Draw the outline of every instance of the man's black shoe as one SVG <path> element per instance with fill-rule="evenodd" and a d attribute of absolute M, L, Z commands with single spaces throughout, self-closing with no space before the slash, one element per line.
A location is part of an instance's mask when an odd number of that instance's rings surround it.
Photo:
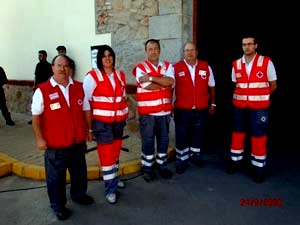
<path fill-rule="evenodd" d="M 161 169 L 158 169 L 158 172 L 160 176 L 164 179 L 171 179 L 173 175 L 171 171 L 169 169 L 165 168 Z"/>
<path fill-rule="evenodd" d="M 195 166 L 200 168 L 204 166 L 205 162 L 204 160 L 200 159 L 196 160 L 193 158 L 191 158 L 190 161 L 194 166 L 195 164 Z"/>
<path fill-rule="evenodd" d="M 175 168 L 177 174 L 181 174 L 184 173 L 187 168 L 187 166 L 185 165 L 177 165 Z"/>
<path fill-rule="evenodd" d="M 71 210 L 67 209 L 69 208 L 64 207 L 64 208 L 56 212 L 55 213 L 58 220 L 63 220 L 61 221 L 66 220 L 71 216 L 72 213 Z"/>
<path fill-rule="evenodd" d="M 154 180 L 156 176 L 155 172 L 153 171 L 149 171 L 151 172 L 144 172 L 143 176 L 144 180 L 148 183 L 154 181 Z"/>
<path fill-rule="evenodd" d="M 7 120 L 6 123 L 6 125 L 11 126 L 15 126 L 15 122 L 11 120 Z"/>
<path fill-rule="evenodd" d="M 232 175 L 236 173 L 239 169 L 240 165 L 239 165 L 240 163 L 230 160 L 227 164 L 226 167 L 226 171 L 227 173 Z"/>
<path fill-rule="evenodd" d="M 76 203 L 83 205 L 90 205 L 94 203 L 94 201 L 92 197 L 88 195 L 85 195 L 80 197 L 75 197 L 71 199 Z"/>
<path fill-rule="evenodd" d="M 26 123 L 30 125 L 32 124 L 32 120 L 31 120 Z"/>

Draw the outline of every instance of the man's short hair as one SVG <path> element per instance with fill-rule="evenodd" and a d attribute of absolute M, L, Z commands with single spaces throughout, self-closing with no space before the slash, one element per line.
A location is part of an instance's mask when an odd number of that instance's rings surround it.
<path fill-rule="evenodd" d="M 147 50 L 147 47 L 148 43 L 153 43 L 151 44 L 156 43 L 158 46 L 160 50 L 160 41 L 157 39 L 150 39 L 146 41 L 145 44 L 145 50 Z"/>
<path fill-rule="evenodd" d="M 66 51 L 66 47 L 64 46 L 57 46 L 56 50 L 58 51 L 62 51 L 60 50 Z"/>
<path fill-rule="evenodd" d="M 47 56 L 47 52 L 44 50 L 40 50 L 38 53 L 43 55 L 46 56 Z"/>

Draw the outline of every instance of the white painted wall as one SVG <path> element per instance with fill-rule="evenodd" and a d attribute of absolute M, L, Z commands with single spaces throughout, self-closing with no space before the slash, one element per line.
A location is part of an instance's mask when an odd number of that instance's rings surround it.
<path fill-rule="evenodd" d="M 46 50 L 48 54 L 48 61 L 51 62 L 53 57 L 57 54 L 56 47 L 63 44 L 67 49 L 67 54 L 76 61 L 76 73 L 75 75 L 78 80 L 82 80 L 85 74 L 91 67 L 91 56 L 90 47 L 94 45 L 107 44 L 111 44 L 111 34 L 95 35 L 95 21 L 94 0 L 12 0 L 8 1 L 1 1 L 0 14 L 0 65 L 5 69 L 8 79 L 17 80 L 34 80 L 34 74 L 35 66 L 38 61 L 38 51 L 42 49 Z"/>

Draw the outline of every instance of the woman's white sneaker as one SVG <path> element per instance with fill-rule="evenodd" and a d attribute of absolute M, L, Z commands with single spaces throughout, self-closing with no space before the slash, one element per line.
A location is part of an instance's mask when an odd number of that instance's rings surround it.
<path fill-rule="evenodd" d="M 118 189 L 125 189 L 126 186 L 124 182 L 120 180 L 119 179 L 117 186 Z"/>
<path fill-rule="evenodd" d="M 117 198 L 116 193 L 110 193 L 105 196 L 105 197 L 108 203 L 113 204 L 117 202 Z"/>

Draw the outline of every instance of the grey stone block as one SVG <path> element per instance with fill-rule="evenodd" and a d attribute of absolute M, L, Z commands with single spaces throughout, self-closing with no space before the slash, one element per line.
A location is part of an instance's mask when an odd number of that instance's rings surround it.
<path fill-rule="evenodd" d="M 182 7 L 183 1 L 181 0 L 159 0 L 159 15 L 176 14 L 180 14 L 182 11 Z"/>
<path fill-rule="evenodd" d="M 180 14 L 176 15 L 168 15 L 151 17 L 149 23 L 149 38 L 162 39 L 181 38 L 182 32 L 182 16 L 183 15 Z"/>

